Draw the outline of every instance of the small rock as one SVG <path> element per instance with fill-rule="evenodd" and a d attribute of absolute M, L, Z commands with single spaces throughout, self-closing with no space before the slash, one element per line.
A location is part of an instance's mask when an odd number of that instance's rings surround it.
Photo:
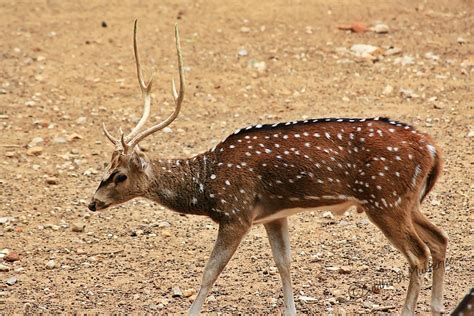
<path fill-rule="evenodd" d="M 413 57 L 408 55 L 404 55 L 404 56 L 396 58 L 394 61 L 395 66 L 396 65 L 399 64 L 403 66 L 408 65 L 414 64 L 414 59 Z"/>
<path fill-rule="evenodd" d="M 67 143 L 67 142 L 66 138 L 60 136 L 56 136 L 58 137 L 53 138 L 52 142 L 56 144 L 63 144 Z"/>
<path fill-rule="evenodd" d="M 171 224 L 169 222 L 165 221 L 161 221 L 158 223 L 158 227 L 161 228 L 171 227 Z"/>
<path fill-rule="evenodd" d="M 83 138 L 80 134 L 76 133 L 74 133 L 70 135 L 67 138 L 67 139 L 70 143 L 71 142 L 75 140 L 78 140 Z"/>
<path fill-rule="evenodd" d="M 46 267 L 49 269 L 54 269 L 56 265 L 54 260 L 50 260 L 46 263 Z"/>
<path fill-rule="evenodd" d="M 256 70 L 261 73 L 263 73 L 267 68 L 267 66 L 265 62 L 263 61 L 259 61 L 253 60 L 249 62 L 250 67 Z"/>
<path fill-rule="evenodd" d="M 18 253 L 14 252 L 9 252 L 3 259 L 7 262 L 14 262 L 20 260 L 20 257 Z"/>
<path fill-rule="evenodd" d="M 17 278 L 15 277 L 11 277 L 7 279 L 5 283 L 8 285 L 12 286 L 13 285 L 17 283 Z"/>
<path fill-rule="evenodd" d="M 87 118 L 82 116 L 80 117 L 76 120 L 76 123 L 81 125 L 86 123 L 87 122 Z"/>
<path fill-rule="evenodd" d="M 0 272 L 6 272 L 10 270 L 10 267 L 6 265 L 2 264 L 0 264 Z"/>
<path fill-rule="evenodd" d="M 187 289 L 183 291 L 183 296 L 186 297 L 190 297 L 196 293 L 196 290 L 193 288 L 189 289 Z"/>
<path fill-rule="evenodd" d="M 432 52 L 428 52 L 424 54 L 424 57 L 433 61 L 438 61 L 440 59 L 439 55 L 437 55 Z"/>
<path fill-rule="evenodd" d="M 317 303 L 319 300 L 316 298 L 308 296 L 301 295 L 297 298 L 301 301 L 305 303 L 314 304 L 312 303 Z"/>
<path fill-rule="evenodd" d="M 474 137 L 474 129 L 472 129 L 472 131 L 471 129 L 467 135 L 468 138 L 470 138 Z"/>
<path fill-rule="evenodd" d="M 380 48 L 377 47 L 372 45 L 364 44 L 353 44 L 350 49 L 352 52 L 358 56 L 362 56 L 373 53 L 374 52 Z"/>
<path fill-rule="evenodd" d="M 412 98 L 417 98 L 418 96 L 419 95 L 415 94 L 413 90 L 408 88 L 400 88 L 400 95 L 405 98 L 407 99 Z"/>
<path fill-rule="evenodd" d="M 171 237 L 172 235 L 170 234 L 172 233 L 167 230 L 164 230 L 162 233 L 163 236 L 166 237 Z"/>
<path fill-rule="evenodd" d="M 324 268 L 329 271 L 339 271 L 340 269 L 341 268 L 336 266 L 333 266 L 329 267 Z"/>
<path fill-rule="evenodd" d="M 466 42 L 466 40 L 462 37 L 458 37 L 456 41 L 457 41 L 458 44 L 465 44 Z"/>
<path fill-rule="evenodd" d="M 351 272 L 351 268 L 348 266 L 341 266 L 338 271 L 340 275 L 341 274 L 350 274 Z"/>
<path fill-rule="evenodd" d="M 324 211 L 326 212 L 323 212 L 321 216 L 324 218 L 330 219 L 334 219 L 334 214 L 333 216 L 332 212 L 328 211 Z"/>
<path fill-rule="evenodd" d="M 50 185 L 55 185 L 59 184 L 59 179 L 56 177 L 52 176 L 48 176 L 47 178 L 46 176 L 45 182 Z"/>
<path fill-rule="evenodd" d="M 172 129 L 169 127 L 165 127 L 162 131 L 165 133 L 172 133 Z"/>
<path fill-rule="evenodd" d="M 183 294 L 180 288 L 176 286 L 172 288 L 172 297 L 182 297 L 183 295 Z"/>
<path fill-rule="evenodd" d="M 400 54 L 402 51 L 402 49 L 397 47 L 391 47 L 385 51 L 384 54 L 386 56 L 390 56 Z"/>
<path fill-rule="evenodd" d="M 41 146 L 36 146 L 29 148 L 27 151 L 27 155 L 32 156 L 38 156 L 43 152 L 44 148 Z"/>
<path fill-rule="evenodd" d="M 359 22 L 355 22 L 351 24 L 345 24 L 337 26 L 338 29 L 341 30 L 347 30 L 356 33 L 362 33 L 367 31 L 368 29 L 367 25 L 363 23 Z"/>
<path fill-rule="evenodd" d="M 13 217 L 0 217 L 0 224 L 6 224 L 12 221 L 14 221 L 15 218 Z"/>
<path fill-rule="evenodd" d="M 217 300 L 214 295 L 209 295 L 211 296 L 207 297 L 206 301 L 209 302 L 213 302 L 217 301 Z"/>
<path fill-rule="evenodd" d="M 29 100 L 25 102 L 25 105 L 29 107 L 31 107 L 35 105 L 36 103 L 36 102 L 32 100 Z"/>
<path fill-rule="evenodd" d="M 239 48 L 238 54 L 241 58 L 242 57 L 248 56 L 248 51 L 246 49 L 242 48 L 240 50 Z"/>
<path fill-rule="evenodd" d="M 34 147 L 44 143 L 44 139 L 41 137 L 34 137 L 28 145 L 31 147 Z"/>
<path fill-rule="evenodd" d="M 85 228 L 85 224 L 81 222 L 77 222 L 72 224 L 71 229 L 74 232 L 84 232 Z"/>
<path fill-rule="evenodd" d="M 373 30 L 376 33 L 381 34 L 385 34 L 389 32 L 389 29 L 388 25 L 381 23 L 374 25 Z"/>
<path fill-rule="evenodd" d="M 240 28 L 240 32 L 244 33 L 248 33 L 250 32 L 250 28 L 245 26 L 244 26 Z"/>
<path fill-rule="evenodd" d="M 382 94 L 387 96 L 392 94 L 394 89 L 391 85 L 386 85 L 383 90 Z"/>
<path fill-rule="evenodd" d="M 102 27 L 105 28 L 109 25 L 107 23 L 106 21 L 102 21 L 101 24 Z"/>

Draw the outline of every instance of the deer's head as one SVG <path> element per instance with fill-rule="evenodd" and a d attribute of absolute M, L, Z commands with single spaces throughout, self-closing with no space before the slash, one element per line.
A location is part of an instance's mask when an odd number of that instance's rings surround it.
<path fill-rule="evenodd" d="M 144 100 L 144 104 L 143 115 L 137 124 L 127 136 L 120 129 L 120 136 L 118 139 L 112 136 L 103 123 L 102 126 L 105 136 L 112 142 L 115 147 L 111 160 L 107 167 L 101 182 L 92 199 L 88 207 L 92 211 L 104 209 L 111 206 L 120 204 L 139 196 L 143 195 L 150 182 L 151 172 L 150 160 L 139 148 L 138 143 L 146 137 L 159 130 L 163 129 L 176 119 L 179 113 L 184 96 L 184 79 L 178 29 L 176 24 L 175 29 L 175 35 L 178 60 L 180 83 L 180 89 L 177 93 L 174 81 L 172 81 L 172 94 L 175 104 L 175 110 L 166 120 L 142 131 L 142 129 L 150 114 L 151 98 L 150 94 L 152 83 L 151 78 L 146 84 L 144 79 L 140 64 L 136 40 L 137 22 L 135 20 L 133 43 L 139 84 Z"/>

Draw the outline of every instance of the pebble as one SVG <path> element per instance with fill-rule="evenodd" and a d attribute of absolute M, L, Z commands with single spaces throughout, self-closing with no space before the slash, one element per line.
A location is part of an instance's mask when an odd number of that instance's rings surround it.
<path fill-rule="evenodd" d="M 336 27 L 341 30 L 348 30 L 355 33 L 362 33 L 367 31 L 368 29 L 367 25 L 363 23 L 359 22 L 355 22 L 351 24 L 338 25 L 340 26 Z"/>
<path fill-rule="evenodd" d="M 391 47 L 385 51 L 384 54 L 386 56 L 390 56 L 400 54 L 402 51 L 402 49 L 398 47 Z"/>
<path fill-rule="evenodd" d="M 44 139 L 41 137 L 34 137 L 28 145 L 31 147 L 37 146 L 44 143 Z"/>
<path fill-rule="evenodd" d="M 466 40 L 462 37 L 458 37 L 457 39 L 457 43 L 460 44 L 465 44 L 466 42 Z"/>
<path fill-rule="evenodd" d="M 316 298 L 308 296 L 301 295 L 297 298 L 301 301 L 305 303 L 310 303 L 308 304 L 317 303 L 319 300 Z"/>
<path fill-rule="evenodd" d="M 163 130 L 164 133 L 172 133 L 172 129 L 169 127 L 165 127 Z"/>
<path fill-rule="evenodd" d="M 187 289 L 183 291 L 183 296 L 186 297 L 190 297 L 195 294 L 196 294 L 196 290 L 193 288 L 189 288 L 191 289 Z"/>
<path fill-rule="evenodd" d="M 333 216 L 332 212 L 328 211 L 324 211 L 326 212 L 323 212 L 321 216 L 324 218 L 333 219 L 334 219 L 334 214 Z"/>
<path fill-rule="evenodd" d="M 80 134 L 76 133 L 74 133 L 70 135 L 67 138 L 67 139 L 70 143 L 71 142 L 75 140 L 78 140 L 83 138 Z"/>
<path fill-rule="evenodd" d="M 404 56 L 396 58 L 393 63 L 396 65 L 399 64 L 403 66 L 407 65 L 414 64 L 414 57 L 408 55 L 404 55 Z"/>
<path fill-rule="evenodd" d="M 472 130 L 470 130 L 467 135 L 468 138 L 470 138 L 474 137 L 474 129 Z"/>
<path fill-rule="evenodd" d="M 253 60 L 249 62 L 250 67 L 256 70 L 261 73 L 265 71 L 267 68 L 266 62 L 262 61 Z"/>
<path fill-rule="evenodd" d="M 383 90 L 382 94 L 387 96 L 392 94 L 394 89 L 391 85 L 386 85 Z"/>
<path fill-rule="evenodd" d="M 71 229 L 74 232 L 84 232 L 85 228 L 85 224 L 81 222 L 77 222 L 72 224 Z"/>
<path fill-rule="evenodd" d="M 76 120 L 76 123 L 81 125 L 86 123 L 87 122 L 87 118 L 82 116 L 80 117 Z"/>
<path fill-rule="evenodd" d="M 20 257 L 18 253 L 14 252 L 9 252 L 4 258 L 3 257 L 4 261 L 8 262 L 12 262 L 19 261 L 20 259 Z"/>
<path fill-rule="evenodd" d="M 183 295 L 183 294 L 180 288 L 176 286 L 177 287 L 173 287 L 172 290 L 172 297 L 182 297 Z"/>
<path fill-rule="evenodd" d="M 389 32 L 390 30 L 388 26 L 388 25 L 381 23 L 380 24 L 376 24 L 373 28 L 373 31 L 376 33 L 381 34 L 385 34 Z"/>
<path fill-rule="evenodd" d="M 211 296 L 207 297 L 206 301 L 209 302 L 216 302 L 217 300 L 215 296 L 213 295 L 209 295 Z"/>
<path fill-rule="evenodd" d="M 46 267 L 49 269 L 54 269 L 56 265 L 54 260 L 50 260 L 46 263 Z"/>
<path fill-rule="evenodd" d="M 246 49 L 242 48 L 240 50 L 239 48 L 238 54 L 241 58 L 242 57 L 248 56 L 248 51 Z"/>
<path fill-rule="evenodd" d="M 6 280 L 6 284 L 11 286 L 17 283 L 17 278 L 15 277 L 11 277 Z"/>
<path fill-rule="evenodd" d="M 2 264 L 0 264 L 0 272 L 6 272 L 10 270 L 10 267 L 6 265 Z"/>
<path fill-rule="evenodd" d="M 15 218 L 13 217 L 0 217 L 0 224 L 6 224 L 12 221 L 14 221 Z"/>
<path fill-rule="evenodd" d="M 350 50 L 357 56 L 364 57 L 369 54 L 373 53 L 380 48 L 377 47 L 372 45 L 364 44 L 355 44 L 351 46 Z"/>
<path fill-rule="evenodd" d="M 348 266 L 341 266 L 338 271 L 340 275 L 341 274 L 350 274 L 351 272 L 351 268 Z"/>
<path fill-rule="evenodd" d="M 46 176 L 45 182 L 50 185 L 55 185 L 59 184 L 59 179 L 56 177 L 52 176 L 48 176 L 47 178 Z"/>
<path fill-rule="evenodd" d="M 29 148 L 27 151 L 27 155 L 32 156 L 38 156 L 43 152 L 44 148 L 41 146 L 36 146 Z"/>
<path fill-rule="evenodd" d="M 412 98 L 417 98 L 418 96 L 412 89 L 406 88 L 400 88 L 400 95 L 403 97 L 407 99 Z"/>
<path fill-rule="evenodd" d="M 240 28 L 240 32 L 244 33 L 248 33 L 250 32 L 250 28 L 245 26 L 244 26 Z"/>
<path fill-rule="evenodd" d="M 63 136 L 58 136 L 54 138 L 53 138 L 52 142 L 56 144 L 63 144 L 67 143 L 67 142 L 66 138 L 62 137 Z"/>

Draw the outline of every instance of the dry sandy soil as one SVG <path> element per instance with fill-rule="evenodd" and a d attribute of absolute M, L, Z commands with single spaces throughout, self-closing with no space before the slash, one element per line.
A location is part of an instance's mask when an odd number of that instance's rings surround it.
<path fill-rule="evenodd" d="M 142 101 L 136 81 L 131 41 L 133 19 L 139 18 L 139 40 L 146 76 L 155 75 L 153 123 L 171 113 L 169 83 L 177 74 L 172 25 L 179 19 L 186 68 L 187 90 L 183 111 L 168 133 L 159 133 L 143 142 L 152 157 L 187 157 L 208 149 L 237 128 L 251 124 L 317 117 L 346 117 L 387 116 L 412 124 L 433 136 L 444 150 L 445 161 L 444 174 L 423 206 L 423 212 L 450 235 L 449 261 L 445 285 L 446 310 L 451 311 L 474 283 L 473 257 L 474 127 L 474 2 L 466 0 L 434 1 L 267 1 L 145 1 L 0 1 L 0 160 L 0 217 L 13 217 L 0 224 L 0 247 L 19 254 L 20 260 L 13 263 L 0 260 L 6 271 L 0 272 L 0 314 L 93 312 L 184 313 L 190 305 L 218 229 L 208 218 L 182 216 L 143 199 L 97 213 L 90 213 L 86 207 L 112 151 L 99 126 L 103 120 L 114 130 L 131 128 L 141 114 Z M 350 213 L 336 219 L 313 211 L 290 218 L 293 261 L 292 275 L 299 314 L 342 314 L 395 313 L 400 311 L 408 283 L 406 262 L 364 215 Z M 203 313 L 280 314 L 283 302 L 280 282 L 262 226 L 254 227 L 213 288 Z M 354 33 L 338 30 L 337 25 L 356 21 L 372 24 L 381 20 L 391 28 L 388 34 Z M 370 287 L 379 280 L 389 280 L 389 288 L 370 292 L 360 298 L 352 298 L 348 291 L 355 282 Z M 431 282 L 429 272 L 418 303 L 418 314 L 428 314 Z M 353 44 L 370 44 L 380 48 L 370 56 L 358 57 L 349 50 Z M 383 56 L 391 46 L 402 49 L 400 54 Z M 179 287 L 188 297 L 173 297 L 173 287 Z M 84 232 L 74 232 L 72 226 L 85 223 Z M 398 270 L 404 277 L 394 280 Z M 316 298 L 309 301 L 300 296 Z"/>

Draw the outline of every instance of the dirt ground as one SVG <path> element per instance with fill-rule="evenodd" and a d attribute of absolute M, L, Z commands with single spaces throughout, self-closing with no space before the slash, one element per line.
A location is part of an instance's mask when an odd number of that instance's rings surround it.
<path fill-rule="evenodd" d="M 99 213 L 90 213 L 86 206 L 101 178 L 104 163 L 113 151 L 99 127 L 103 120 L 114 130 L 131 128 L 141 115 L 142 101 L 136 80 L 132 41 L 133 19 L 139 18 L 139 45 L 146 76 L 154 75 L 154 102 L 151 122 L 160 121 L 171 112 L 170 83 L 177 75 L 172 25 L 179 20 L 186 71 L 186 95 L 181 114 L 168 133 L 161 132 L 143 142 L 150 155 L 163 158 L 188 157 L 208 149 L 237 128 L 251 124 L 321 117 L 359 117 L 386 116 L 412 124 L 433 136 L 444 150 L 445 172 L 423 206 L 423 212 L 450 236 L 449 262 L 445 283 L 445 310 L 451 311 L 474 284 L 473 218 L 474 155 L 474 2 L 468 0 L 432 1 L 363 1 L 359 0 L 277 1 L 99 1 L 0 1 L 0 219 L 0 265 L 0 314 L 96 312 L 101 313 L 185 313 L 192 301 L 217 232 L 217 226 L 205 217 L 182 216 L 146 200 L 137 200 Z M 292 273 L 298 313 L 302 314 L 343 314 L 399 313 L 408 286 L 407 263 L 365 216 L 350 212 L 339 218 L 312 211 L 290 217 L 293 262 Z M 257 226 L 250 232 L 212 290 L 202 312 L 230 314 L 280 314 L 283 304 L 281 287 L 263 227 Z M 380 20 L 390 28 L 388 33 L 338 31 L 337 26 L 357 21 L 372 25 Z M 419 298 L 417 313 L 428 314 L 431 283 L 429 272 Z M 369 288 L 385 279 L 387 288 L 368 291 L 362 295 L 349 295 L 355 284 L 365 284 Z M 355 44 L 369 44 L 379 48 L 369 55 L 357 56 L 350 48 Z M 8 251 L 19 254 L 19 260 L 12 263 L 5 260 Z M 175 286 L 183 292 L 182 296 L 173 297 Z"/>

